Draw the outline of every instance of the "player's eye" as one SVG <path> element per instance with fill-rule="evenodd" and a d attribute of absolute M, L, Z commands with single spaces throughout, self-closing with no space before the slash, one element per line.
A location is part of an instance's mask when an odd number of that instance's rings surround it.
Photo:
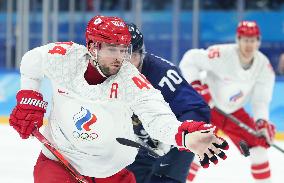
<path fill-rule="evenodd" d="M 121 48 L 120 53 L 125 54 L 127 53 L 127 50 L 126 49 L 122 49 Z"/>

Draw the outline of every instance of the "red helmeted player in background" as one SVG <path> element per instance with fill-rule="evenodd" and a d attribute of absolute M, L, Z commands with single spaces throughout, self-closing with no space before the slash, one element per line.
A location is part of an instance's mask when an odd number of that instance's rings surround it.
<path fill-rule="evenodd" d="M 273 125 L 269 121 L 269 104 L 272 97 L 275 75 L 267 57 L 258 50 L 261 42 L 261 36 L 259 28 L 256 22 L 252 21 L 241 21 L 237 26 L 236 44 L 223 44 L 211 46 L 207 50 L 199 49 L 193 49 L 186 52 L 183 57 L 180 63 L 180 68 L 184 76 L 187 80 L 204 98 L 212 107 L 211 112 L 211 122 L 228 135 L 235 145 L 239 148 L 239 143 L 242 139 L 247 143 L 250 149 L 251 173 L 256 183 L 271 183 L 271 176 L 267 151 L 273 141 L 275 130 Z M 215 106 L 229 114 L 231 114 L 238 119 L 257 131 L 263 133 L 264 137 L 256 137 L 250 134 L 238 126 L 225 116 L 219 113 L 214 107 Z M 247 102 L 250 102 L 253 112 L 253 119 L 243 108 Z M 192 181 L 198 168 L 198 165 L 193 165 L 188 178 Z M 204 73 L 202 78 L 201 73 Z"/>

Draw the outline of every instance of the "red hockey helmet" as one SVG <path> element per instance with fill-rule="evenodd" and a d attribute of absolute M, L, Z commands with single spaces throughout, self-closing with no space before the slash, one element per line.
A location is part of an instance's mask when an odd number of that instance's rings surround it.
<path fill-rule="evenodd" d="M 238 37 L 243 36 L 251 37 L 255 36 L 260 37 L 260 30 L 256 22 L 254 21 L 243 21 L 239 22 L 237 29 L 237 35 Z"/>
<path fill-rule="evenodd" d="M 120 18 L 116 17 L 112 17 L 102 16 L 98 15 L 98 16 L 93 17 L 88 23 L 86 30 L 86 42 L 88 45 L 89 41 L 98 42 L 104 42 L 106 43 L 119 45 L 120 44 L 129 46 L 131 42 L 131 35 L 129 32 L 125 22 Z"/>

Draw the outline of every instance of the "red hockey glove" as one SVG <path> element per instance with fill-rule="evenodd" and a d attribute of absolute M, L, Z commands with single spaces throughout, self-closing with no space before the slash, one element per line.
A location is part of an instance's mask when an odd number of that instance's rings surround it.
<path fill-rule="evenodd" d="M 202 85 L 200 81 L 198 80 L 194 81 L 191 84 L 194 89 L 200 94 L 207 103 L 207 104 L 211 104 L 210 103 L 212 99 L 211 95 L 209 91 L 208 86 L 207 84 Z"/>
<path fill-rule="evenodd" d="M 17 100 L 17 104 L 10 115 L 10 119 L 9 120 L 10 126 L 11 126 L 20 134 L 21 138 L 26 139 L 30 136 L 32 132 L 36 127 L 39 128 L 42 126 L 44 113 L 46 112 L 47 102 L 43 101 L 43 98 L 41 94 L 35 91 L 29 90 L 20 90 L 17 94 L 16 98 Z"/>
<path fill-rule="evenodd" d="M 258 119 L 255 124 L 256 125 L 256 129 L 261 135 L 262 133 L 262 137 L 259 138 L 259 144 L 262 146 L 267 148 L 270 147 L 271 144 L 273 144 L 275 133 L 275 126 L 271 123 L 267 121 L 262 119 Z"/>
<path fill-rule="evenodd" d="M 179 150 L 188 150 L 199 156 L 200 163 L 203 168 L 209 168 L 209 161 L 213 162 L 214 164 L 218 164 L 218 160 L 215 155 L 224 160 L 228 157 L 226 156 L 224 152 L 219 149 L 227 150 L 229 147 L 228 143 L 223 139 L 217 136 L 215 132 L 215 126 L 202 122 L 188 121 L 184 121 L 178 129 L 178 132 L 175 137 L 178 146 L 180 146 Z"/>

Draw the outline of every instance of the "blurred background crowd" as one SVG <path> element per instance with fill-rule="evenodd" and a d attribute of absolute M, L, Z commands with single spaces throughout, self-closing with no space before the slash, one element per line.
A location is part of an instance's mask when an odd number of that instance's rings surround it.
<path fill-rule="evenodd" d="M 279 74 L 284 74 L 283 66 L 278 66 L 278 62 L 284 62 L 281 53 L 284 52 L 284 26 L 283 22 L 284 10 L 284 0 L 278 0 L 179 0 L 68 0 L 0 0 L 0 68 L 13 68 L 18 66 L 17 64 L 24 53 L 30 49 L 49 42 L 58 41 L 67 41 L 71 40 L 79 43 L 84 44 L 84 34 L 86 22 L 94 15 L 98 14 L 119 16 L 127 20 L 138 24 L 145 35 L 146 45 L 148 50 L 165 57 L 175 63 L 178 63 L 183 53 L 190 48 L 203 47 L 217 43 L 232 42 L 235 38 L 235 28 L 238 21 L 244 19 L 255 20 L 260 25 L 262 36 L 262 45 L 261 49 L 269 58 L 275 70 Z"/>
<path fill-rule="evenodd" d="M 277 100 L 273 104 L 271 110 L 272 115 L 277 116 L 275 119 L 284 126 L 284 97 L 280 94 L 284 87 L 284 64 L 284 0 L 0 0 L 0 105 L 1 103 L 0 115 L 7 115 L 14 102 L 15 91 L 19 87 L 18 76 L 18 69 L 21 58 L 25 52 L 33 48 L 50 42 L 59 41 L 73 41 L 81 44 L 85 44 L 85 30 L 86 24 L 90 18 L 97 14 L 117 16 L 121 17 L 127 21 L 136 23 L 142 31 L 145 37 L 145 44 L 147 51 L 154 53 L 167 59 L 176 64 L 178 64 L 186 50 L 193 48 L 205 48 L 213 44 L 234 42 L 237 23 L 241 20 L 255 20 L 261 28 L 262 42 L 260 50 L 268 56 L 277 75 L 276 93 L 273 100 Z M 15 73 L 17 76 L 10 74 Z"/>

